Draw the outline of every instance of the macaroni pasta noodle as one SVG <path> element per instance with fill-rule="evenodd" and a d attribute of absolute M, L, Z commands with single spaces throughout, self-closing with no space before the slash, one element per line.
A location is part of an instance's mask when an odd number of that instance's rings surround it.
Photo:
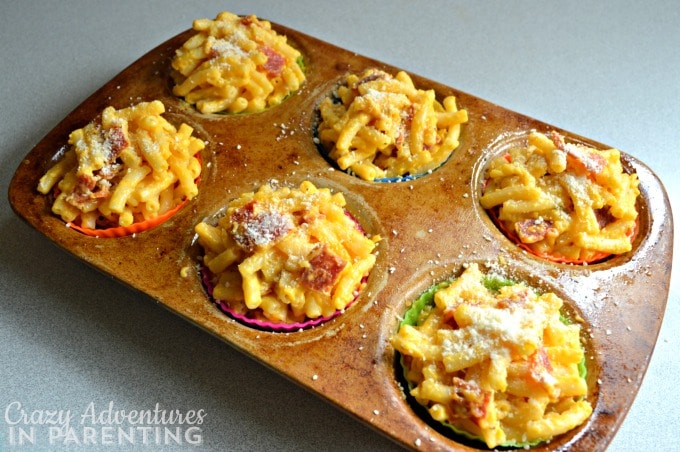
<path fill-rule="evenodd" d="M 166 111 L 163 103 L 157 100 L 118 110 L 112 107 L 105 108 L 97 118 L 82 128 L 72 132 L 69 137 L 69 147 L 65 154 L 39 181 L 38 190 L 42 194 L 55 193 L 52 211 L 65 221 L 81 228 L 93 230 L 130 225 L 162 216 L 198 193 L 197 181 L 201 172 L 199 153 L 205 146 L 202 140 L 192 136 L 193 128 L 183 123 L 177 129 L 160 115 Z"/>
<path fill-rule="evenodd" d="M 599 150 L 579 144 L 566 143 L 561 135 L 555 132 L 549 137 L 536 131 L 529 134 L 527 147 L 511 149 L 508 153 L 491 161 L 488 167 L 486 186 L 480 201 L 482 206 L 492 212 L 500 226 L 523 247 L 537 255 L 559 261 L 579 263 L 596 261 L 613 254 L 625 253 L 632 249 L 632 239 L 637 229 L 636 200 L 639 194 L 637 175 L 624 173 L 618 149 Z"/>
<path fill-rule="evenodd" d="M 175 95 L 183 98 L 203 113 L 214 113 L 218 112 L 239 113 L 255 112 L 280 103 L 290 94 L 298 89 L 305 79 L 300 52 L 289 45 L 285 36 L 278 35 L 271 27 L 271 22 L 260 20 L 254 15 L 242 17 L 223 11 L 214 20 L 198 19 L 193 22 L 193 29 L 198 32 L 178 48 L 171 63 L 176 84 L 172 90 Z"/>
<path fill-rule="evenodd" d="M 458 432 L 484 441 L 488 447 L 533 445 L 569 431 L 586 421 L 593 409 L 586 399 L 587 385 L 584 376 L 584 354 L 580 339 L 580 326 L 566 322 L 561 315 L 562 300 L 552 293 L 538 294 L 527 286 L 484 276 L 476 264 L 470 264 L 458 279 L 434 288 L 407 313 L 407 318 L 391 338 L 392 345 L 400 353 L 411 395 L 428 410 L 434 420 L 445 423 Z"/>
<path fill-rule="evenodd" d="M 345 199 L 341 192 L 333 194 L 328 188 L 318 188 L 306 180 L 297 188 L 263 186 L 255 192 L 246 193 L 229 203 L 225 214 L 214 227 L 202 221 L 195 228 L 199 244 L 205 249 L 203 264 L 214 278 L 212 296 L 236 313 L 275 323 L 294 323 L 333 315 L 336 311 L 345 309 L 355 298 L 375 262 L 374 250 L 379 237 L 368 238 L 354 220 L 344 211 Z"/>
<path fill-rule="evenodd" d="M 415 87 L 409 75 L 401 71 L 394 76 L 378 69 L 369 69 L 360 75 L 350 74 L 334 95 L 323 100 L 320 106 L 321 119 L 318 128 L 318 140 L 341 169 L 349 171 L 366 180 L 420 175 L 439 167 L 458 146 L 461 124 L 467 122 L 467 111 L 457 109 L 455 96 L 447 96 L 441 104 L 436 100 L 434 90 L 422 90 Z"/>

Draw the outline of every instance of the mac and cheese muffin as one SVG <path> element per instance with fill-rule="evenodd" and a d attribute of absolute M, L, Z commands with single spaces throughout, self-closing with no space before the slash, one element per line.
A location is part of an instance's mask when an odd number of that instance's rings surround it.
<path fill-rule="evenodd" d="M 632 249 L 632 241 L 637 229 L 636 201 L 639 194 L 637 175 L 624 172 L 618 149 L 599 150 L 580 144 L 566 143 L 561 135 L 553 131 L 550 137 L 533 131 L 528 138 L 528 146 L 515 148 L 491 161 L 488 167 L 486 185 L 480 201 L 507 235 L 522 247 L 539 256 L 556 261 L 572 263 L 592 263 L 613 255 L 625 253 Z"/>
<path fill-rule="evenodd" d="M 365 180 L 370 180 L 422 175 L 443 164 L 458 146 L 461 124 L 467 122 L 467 111 L 457 109 L 455 96 L 447 96 L 441 103 L 436 99 L 434 90 L 422 90 L 415 87 L 409 75 L 401 71 L 394 76 L 378 69 L 369 69 L 360 75 L 349 74 L 333 96 L 324 99 L 320 106 L 320 122 L 317 129 L 319 143 L 341 170 L 346 170 Z"/>
<path fill-rule="evenodd" d="M 485 276 L 476 264 L 471 264 L 457 279 L 434 287 L 414 303 L 397 331 L 391 338 L 391 343 L 399 353 L 411 396 L 427 409 L 433 419 L 468 437 L 481 440 L 491 449 L 500 446 L 518 447 L 534 445 L 569 431 L 585 422 L 592 412 L 592 406 L 586 399 L 588 389 L 585 379 L 584 353 L 580 340 L 580 326 L 567 321 L 559 312 L 564 302 L 553 293 L 538 294 L 533 288 L 497 277 Z"/>
<path fill-rule="evenodd" d="M 89 235 L 104 236 L 119 236 L 141 231 L 164 221 L 198 193 L 198 181 L 201 171 L 200 152 L 205 146 L 203 141 L 193 136 L 193 129 L 184 123 L 177 128 L 161 116 L 165 111 L 164 103 L 157 101 L 144 102 L 118 110 L 112 107 L 105 108 L 99 116 L 84 127 L 73 131 L 69 137 L 69 147 L 63 156 L 39 181 L 38 192 L 45 194 L 54 193 L 53 211 L 72 227 Z"/>
<path fill-rule="evenodd" d="M 225 214 L 215 226 L 202 222 L 195 227 L 199 243 L 204 249 L 203 265 L 208 274 L 208 290 L 214 299 L 224 310 L 249 324 L 274 328 L 278 325 L 294 324 L 298 326 L 308 326 L 305 322 L 332 317 L 347 307 L 356 298 L 375 262 L 374 250 L 379 237 L 367 238 L 362 229 L 345 210 L 345 199 L 342 193 L 332 193 L 328 188 L 318 188 L 306 180 L 298 188 L 262 186 L 255 192 L 246 193 L 229 203 Z"/>
<path fill-rule="evenodd" d="M 193 29 L 198 32 L 178 49 L 171 63 L 175 84 L 172 92 L 194 106 L 202 113 L 214 113 L 218 112 L 239 113 L 256 112 L 279 104 L 289 95 L 298 89 L 305 79 L 300 52 L 288 44 L 285 36 L 278 35 L 271 27 L 271 23 L 257 18 L 253 15 L 242 17 L 223 11 L 214 20 L 198 19 L 193 22 Z"/>

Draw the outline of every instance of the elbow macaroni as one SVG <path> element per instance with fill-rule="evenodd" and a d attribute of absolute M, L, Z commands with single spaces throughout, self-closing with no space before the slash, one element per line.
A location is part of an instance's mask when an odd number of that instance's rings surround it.
<path fill-rule="evenodd" d="M 259 20 L 255 15 L 240 17 L 228 12 L 221 12 L 215 20 L 199 19 L 194 21 L 192 28 L 198 32 L 178 49 L 171 63 L 172 67 L 176 72 L 173 93 L 195 106 L 201 113 L 214 113 L 218 112 L 241 113 L 255 112 L 280 103 L 290 94 L 298 89 L 305 79 L 301 64 L 301 53 L 289 45 L 285 36 L 278 35 L 271 27 L 271 22 Z"/>
<path fill-rule="evenodd" d="M 552 293 L 538 294 L 528 287 L 518 284 L 489 288 L 476 263 L 472 264 L 454 282 L 438 286 L 416 302 L 397 332 L 391 338 L 391 343 L 401 355 L 411 395 L 428 410 L 433 419 L 451 426 L 455 431 L 484 441 L 488 447 L 532 445 L 569 431 L 586 421 L 593 409 L 586 399 L 587 387 L 583 372 L 584 353 L 580 341 L 580 326 L 564 322 L 559 312 L 563 301 Z"/>
<path fill-rule="evenodd" d="M 631 242 L 637 228 L 636 200 L 639 194 L 637 175 L 624 173 L 618 149 L 598 150 L 581 145 L 567 143 L 554 131 L 551 138 L 537 132 L 529 134 L 528 147 L 511 149 L 507 154 L 491 161 L 488 167 L 486 187 L 480 201 L 482 206 L 492 212 L 503 229 L 523 247 L 540 256 L 567 262 L 594 262 L 612 254 L 620 254 L 632 250 Z"/>
<path fill-rule="evenodd" d="M 377 69 L 369 69 L 360 75 L 350 74 L 337 90 L 337 97 L 324 99 L 320 106 L 321 121 L 318 126 L 318 139 L 341 169 L 349 171 L 366 180 L 420 175 L 435 169 L 444 162 L 457 147 L 462 123 L 467 122 L 467 111 L 457 109 L 455 96 L 447 96 L 441 104 L 436 100 L 434 90 L 417 90 L 408 74 L 402 71 L 393 76 Z"/>
<path fill-rule="evenodd" d="M 195 227 L 199 244 L 205 249 L 203 264 L 212 277 L 212 297 L 236 313 L 275 323 L 293 323 L 329 316 L 346 307 L 352 302 L 375 262 L 374 250 L 379 237 L 367 238 L 357 223 L 344 211 L 345 201 L 342 193 L 332 194 L 328 188 L 318 188 L 306 180 L 298 189 L 284 187 L 276 189 L 264 184 L 257 192 L 246 193 L 229 203 L 226 213 L 215 226 L 202 222 Z"/>
<path fill-rule="evenodd" d="M 152 101 L 117 110 L 111 106 L 104 109 L 101 116 L 84 127 L 73 131 L 69 137 L 69 148 L 61 160 L 46 172 L 39 182 L 38 191 L 43 194 L 56 193 L 52 211 L 68 223 L 83 229 L 103 229 L 122 226 L 126 227 L 136 223 L 157 218 L 198 194 L 197 180 L 201 172 L 199 153 L 204 147 L 204 142 L 192 135 L 193 129 L 184 123 L 177 129 L 160 115 L 166 110 L 162 102 Z"/>

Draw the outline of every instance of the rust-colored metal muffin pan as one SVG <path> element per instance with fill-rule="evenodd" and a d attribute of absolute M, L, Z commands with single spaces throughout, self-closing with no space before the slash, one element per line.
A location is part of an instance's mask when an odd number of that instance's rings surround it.
<path fill-rule="evenodd" d="M 395 74 L 398 69 L 340 48 L 285 27 L 273 24 L 305 57 L 307 79 L 302 88 L 282 104 L 261 113 L 245 115 L 203 115 L 172 95 L 169 61 L 175 50 L 194 32 L 187 30 L 153 49 L 84 101 L 29 152 L 17 170 L 9 188 L 9 200 L 16 213 L 57 245 L 101 271 L 155 299 L 164 306 L 349 413 L 404 446 L 428 450 L 473 450 L 484 446 L 444 435 L 412 409 L 399 382 L 394 353 L 388 340 L 409 304 L 435 282 L 456 275 L 466 262 L 498 265 L 515 278 L 562 296 L 571 312 L 583 318 L 583 336 L 587 354 L 588 380 L 594 412 L 586 424 L 533 450 L 603 450 L 612 438 L 633 401 L 650 360 L 666 307 L 671 269 L 673 224 L 668 199 L 662 184 L 646 165 L 623 152 L 624 167 L 640 177 L 640 227 L 631 252 L 595 265 L 572 266 L 547 262 L 521 251 L 498 230 L 478 203 L 486 163 L 505 148 L 524 141 L 529 130 L 558 131 L 570 139 L 604 149 L 603 145 L 410 73 L 417 87 L 435 90 L 438 98 L 455 94 L 459 107 L 468 110 L 469 120 L 463 127 L 459 147 L 441 168 L 416 180 L 394 183 L 367 182 L 333 168 L 318 151 L 313 139 L 318 104 L 348 72 L 377 66 Z M 297 184 L 306 179 L 344 193 L 350 210 L 369 234 L 381 234 L 376 265 L 358 299 L 345 313 L 313 329 L 286 333 L 263 332 L 241 324 L 222 313 L 207 297 L 198 274 L 200 251 L 195 242 L 194 225 L 203 220 L 213 218 L 232 198 L 274 180 L 281 184 Z M 92 238 L 69 228 L 51 212 L 48 198 L 35 191 L 39 179 L 67 144 L 69 132 L 88 123 L 106 106 L 122 107 L 158 98 L 166 105 L 168 121 L 188 123 L 207 144 L 202 154 L 203 170 L 198 196 L 168 221 L 151 230 L 122 238 Z M 179 273 L 185 266 L 191 269 L 184 278 Z"/>

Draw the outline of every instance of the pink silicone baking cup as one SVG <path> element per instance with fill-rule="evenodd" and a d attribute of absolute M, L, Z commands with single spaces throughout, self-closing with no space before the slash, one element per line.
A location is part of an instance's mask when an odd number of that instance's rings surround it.
<path fill-rule="evenodd" d="M 236 312 L 223 302 L 214 298 L 213 293 L 214 286 L 211 280 L 212 274 L 205 266 L 201 266 L 200 271 L 202 281 L 206 291 L 211 301 L 222 311 L 232 318 L 248 326 L 265 331 L 280 332 L 290 332 L 299 331 L 315 327 L 332 319 L 340 315 L 355 302 L 357 297 L 347 305 L 345 309 L 335 311 L 332 315 L 308 320 L 303 322 L 285 323 L 278 323 L 252 318 L 240 313 Z M 366 281 L 367 277 L 363 277 L 362 284 Z"/>
<path fill-rule="evenodd" d="M 212 302 L 228 315 L 238 321 L 249 326 L 266 331 L 283 332 L 287 332 L 298 331 L 312 328 L 328 321 L 340 315 L 355 302 L 358 297 L 358 292 L 355 297 L 344 309 L 335 311 L 332 315 L 308 320 L 303 322 L 285 323 L 278 323 L 252 318 L 240 313 L 236 312 L 220 300 L 216 300 L 213 296 L 213 291 L 214 287 L 211 280 L 212 274 L 204 265 L 201 265 L 201 278 L 207 293 Z M 367 233 L 359 222 L 349 211 L 345 210 L 345 215 L 353 220 L 357 229 L 363 234 Z M 362 278 L 358 289 L 362 287 L 368 279 L 368 274 Z"/>

